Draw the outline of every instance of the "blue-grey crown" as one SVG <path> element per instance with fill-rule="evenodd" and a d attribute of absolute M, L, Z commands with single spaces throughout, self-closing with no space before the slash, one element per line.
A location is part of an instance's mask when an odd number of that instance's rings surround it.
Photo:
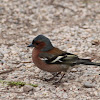
<path fill-rule="evenodd" d="M 38 35 L 34 40 L 34 41 L 38 41 L 45 42 L 46 45 L 45 46 L 42 50 L 41 48 L 41 51 L 47 51 L 52 49 L 53 47 L 52 43 L 51 42 L 48 38 L 43 35 Z"/>

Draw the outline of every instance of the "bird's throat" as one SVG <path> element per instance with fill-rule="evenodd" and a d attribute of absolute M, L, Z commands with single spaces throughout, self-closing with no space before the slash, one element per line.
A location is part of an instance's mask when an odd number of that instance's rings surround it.
<path fill-rule="evenodd" d="M 32 52 L 32 57 L 34 58 L 37 57 L 35 58 L 39 57 L 39 55 L 41 51 L 38 49 L 34 48 Z"/>

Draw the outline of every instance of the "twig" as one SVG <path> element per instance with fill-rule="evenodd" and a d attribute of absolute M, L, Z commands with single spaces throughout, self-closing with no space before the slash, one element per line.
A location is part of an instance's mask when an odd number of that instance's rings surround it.
<path fill-rule="evenodd" d="M 30 61 L 24 61 L 26 62 L 22 61 L 24 62 L 15 62 L 11 64 L 15 64 L 26 63 L 33 63 Z"/>
<path fill-rule="evenodd" d="M 0 72 L 0 76 L 2 74 L 4 74 L 14 71 L 14 69 L 10 69 L 5 71 Z"/>
<path fill-rule="evenodd" d="M 5 71 L 0 72 L 0 76 L 2 74 L 4 74 L 14 71 L 18 68 L 19 68 L 23 65 L 25 64 L 20 64 L 15 67 Z"/>

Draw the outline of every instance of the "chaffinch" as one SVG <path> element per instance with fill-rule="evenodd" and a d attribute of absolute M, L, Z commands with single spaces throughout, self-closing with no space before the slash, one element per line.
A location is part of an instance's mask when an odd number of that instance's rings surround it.
<path fill-rule="evenodd" d="M 77 56 L 77 55 L 66 52 L 54 47 L 49 39 L 43 35 L 38 35 L 37 37 L 33 39 L 32 43 L 29 45 L 27 46 L 30 47 L 34 47 L 34 48 L 32 52 L 32 58 L 33 62 L 36 66 L 42 70 L 50 72 L 59 72 L 51 78 L 47 80 L 51 80 L 56 76 L 62 72 L 64 72 L 68 71 L 68 69 L 72 68 L 76 65 L 84 64 L 85 65 L 93 65 L 100 66 L 100 63 L 91 62 L 91 60 L 89 59 L 82 59 Z M 66 73 L 63 73 L 61 78 L 59 79 L 57 83 L 61 81 L 61 80 L 65 74 Z M 42 58 L 46 58 L 46 60 L 40 59 Z"/>

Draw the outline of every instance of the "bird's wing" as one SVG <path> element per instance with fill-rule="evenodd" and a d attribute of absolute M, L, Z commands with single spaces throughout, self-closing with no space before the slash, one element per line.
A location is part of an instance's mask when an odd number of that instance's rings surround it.
<path fill-rule="evenodd" d="M 39 56 L 40 58 L 44 58 L 45 60 L 45 58 L 50 59 L 56 56 L 53 54 L 51 54 L 44 52 L 40 53 Z"/>
<path fill-rule="evenodd" d="M 74 65 L 75 62 L 79 59 L 77 55 L 69 53 L 66 52 L 54 47 L 52 50 L 45 52 L 40 53 L 39 56 L 41 58 L 46 58 L 44 61 L 48 64 L 61 64 Z"/>
<path fill-rule="evenodd" d="M 51 59 L 63 54 L 66 53 L 66 52 L 54 47 L 53 49 L 46 52 L 41 52 L 39 55 L 40 58 L 44 58 Z"/>
<path fill-rule="evenodd" d="M 63 64 L 74 65 L 77 60 L 79 59 L 78 56 L 70 53 L 65 52 L 67 53 L 64 53 L 60 55 L 50 58 L 52 59 L 45 60 L 46 63 L 51 64 Z"/>

